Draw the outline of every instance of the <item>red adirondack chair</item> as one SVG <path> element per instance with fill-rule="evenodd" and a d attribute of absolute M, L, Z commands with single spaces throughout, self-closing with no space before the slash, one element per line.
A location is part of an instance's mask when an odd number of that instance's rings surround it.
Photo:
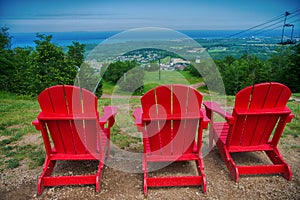
<path fill-rule="evenodd" d="M 133 115 L 135 119 L 135 124 L 139 131 L 143 132 L 143 137 L 144 153 L 143 158 L 144 184 L 144 194 L 147 195 L 147 187 L 174 186 L 202 186 L 204 193 L 206 190 L 206 181 L 204 173 L 204 167 L 201 153 L 202 137 L 202 129 L 207 128 L 209 122 L 208 118 L 204 119 L 204 116 L 201 110 L 202 95 L 197 91 L 190 87 L 179 85 L 167 85 L 157 87 L 147 92 L 141 99 L 142 108 L 138 108 L 134 110 Z M 198 175 L 190 176 L 148 177 L 149 169 L 148 164 L 152 162 L 174 162 L 176 161 L 196 161 L 198 171 Z"/>
<path fill-rule="evenodd" d="M 214 140 L 227 167 L 233 179 L 237 182 L 240 174 L 281 174 L 289 181 L 292 177 L 292 173 L 288 164 L 283 159 L 277 146 L 282 133 L 286 124 L 291 121 L 294 116 L 286 105 L 291 94 L 290 89 L 284 85 L 272 82 L 270 83 L 262 83 L 247 87 L 237 93 L 232 115 L 221 109 L 217 103 L 213 102 L 204 102 L 207 116 L 211 119 L 210 136 L 210 148 Z M 230 153 L 237 152 L 254 152 L 256 151 L 263 151 L 269 157 L 273 164 L 258 164 L 249 166 L 247 165 L 237 165 L 234 161 Z M 212 119 L 215 112 L 227 120 L 224 122 L 216 122 Z"/>
<path fill-rule="evenodd" d="M 101 180 L 101 176 L 106 156 L 109 155 L 109 148 L 110 128 L 114 123 L 114 117 L 117 111 L 116 107 L 104 107 L 104 114 L 100 119 L 97 110 L 98 103 L 96 96 L 87 90 L 74 86 L 60 85 L 51 87 L 46 89 L 38 96 L 38 100 L 42 111 L 41 111 L 36 120 L 32 122 L 36 129 L 41 131 L 46 151 L 46 157 L 43 167 L 43 171 L 38 181 L 38 187 L 37 191 L 39 195 L 43 192 L 45 186 L 69 185 L 82 184 L 96 184 L 96 191 L 99 191 Z M 64 176 L 52 176 L 55 165 L 58 160 L 94 160 L 99 161 L 98 168 L 96 174 L 88 175 Z"/>

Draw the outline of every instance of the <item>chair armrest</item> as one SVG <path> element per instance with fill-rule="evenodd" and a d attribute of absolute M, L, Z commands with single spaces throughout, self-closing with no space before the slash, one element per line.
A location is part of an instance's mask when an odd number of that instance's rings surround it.
<path fill-rule="evenodd" d="M 114 125 L 115 120 L 114 118 L 118 110 L 118 108 L 114 106 L 106 106 L 103 108 L 104 112 L 103 116 L 101 117 L 99 121 L 100 125 L 103 125 L 107 123 L 108 121 L 108 128 L 109 128 Z"/>
<path fill-rule="evenodd" d="M 287 116 L 287 121 L 285 122 L 290 123 L 295 116 L 294 114 L 290 113 L 288 117 Z"/>
<path fill-rule="evenodd" d="M 34 125 L 36 129 L 37 130 L 41 130 L 41 125 L 38 119 L 36 119 L 32 121 L 32 125 Z"/>
<path fill-rule="evenodd" d="M 208 128 L 208 123 L 209 125 L 210 120 L 207 116 L 206 114 L 206 110 L 205 109 L 201 109 L 201 111 L 203 115 L 203 124 L 202 124 L 204 129 Z"/>
<path fill-rule="evenodd" d="M 206 111 L 207 116 L 210 120 L 211 119 L 211 115 L 212 113 L 210 112 L 215 112 L 219 114 L 221 116 L 226 119 L 226 120 L 229 124 L 233 124 L 234 123 L 234 119 L 231 114 L 228 113 L 219 106 L 220 105 L 214 102 L 205 102 L 202 104 L 204 104 Z"/>
<path fill-rule="evenodd" d="M 134 125 L 138 126 L 142 126 L 142 115 L 143 111 L 142 113 L 142 108 L 136 108 L 133 112 L 133 116 L 135 120 Z"/>

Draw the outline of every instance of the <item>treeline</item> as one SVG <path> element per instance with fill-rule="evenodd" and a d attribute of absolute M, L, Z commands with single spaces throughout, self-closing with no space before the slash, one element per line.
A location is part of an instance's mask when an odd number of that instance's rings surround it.
<path fill-rule="evenodd" d="M 69 46 L 67 52 L 63 51 L 63 48 L 55 45 L 51 41 L 52 35 L 48 36 L 41 34 L 37 34 L 37 39 L 35 40 L 36 48 L 17 48 L 11 49 L 11 38 L 6 27 L 2 27 L 0 35 L 0 67 L 1 71 L 0 78 L 0 90 L 7 91 L 18 94 L 32 95 L 36 95 L 46 88 L 54 85 L 63 84 L 73 84 L 78 71 L 76 66 L 81 66 L 84 60 L 83 54 L 85 46 L 77 42 L 73 42 L 73 45 Z"/>
<path fill-rule="evenodd" d="M 144 71 L 141 67 L 139 67 L 136 61 L 124 61 L 126 62 L 116 61 L 118 62 L 111 63 L 106 70 L 102 79 L 114 85 L 118 85 L 122 91 L 130 92 L 134 93 L 133 92 L 142 90 L 143 85 Z"/>
<path fill-rule="evenodd" d="M 2 27 L 0 31 L 0 90 L 15 93 L 35 96 L 48 87 L 60 84 L 70 84 L 79 83 L 83 87 L 89 89 L 99 97 L 101 96 L 102 92 L 101 73 L 84 61 L 85 45 L 75 42 L 65 50 L 51 42 L 52 36 L 37 34 L 36 44 L 35 48 L 11 48 L 11 38 L 8 32 L 8 28 Z M 257 83 L 273 81 L 279 82 L 286 85 L 294 92 L 300 93 L 300 44 L 292 46 L 279 48 L 272 54 L 268 60 L 260 60 L 256 56 L 249 54 L 245 54 L 238 58 L 231 56 L 227 56 L 221 60 L 214 60 L 222 77 L 227 95 L 234 95 L 238 91 L 247 86 Z M 104 74 L 103 80 L 114 85 L 118 85 L 121 90 L 132 92 L 137 91 L 142 89 L 143 85 L 144 70 L 151 71 L 158 69 L 158 64 L 154 62 L 144 69 L 140 68 L 135 61 L 118 61 L 109 65 Z M 208 63 L 201 62 L 199 66 L 201 71 L 209 75 L 210 82 L 214 81 L 214 75 Z M 201 76 L 195 68 L 191 67 L 188 69 L 193 76 Z"/>
<path fill-rule="evenodd" d="M 138 67 L 136 61 L 116 62 L 109 65 L 105 72 L 99 72 L 99 69 L 95 68 L 89 63 L 84 61 L 85 45 L 75 42 L 65 50 L 61 47 L 56 45 L 51 41 L 52 35 L 36 34 L 35 48 L 11 48 L 11 38 L 6 27 L 2 27 L 0 31 L 0 90 L 18 94 L 36 96 L 46 88 L 54 85 L 65 84 L 71 85 L 75 84 L 94 92 L 99 98 L 102 94 L 102 86 L 101 75 L 104 73 L 103 80 L 115 85 L 117 83 L 122 91 L 131 91 L 140 90 L 143 84 L 142 80 L 144 75 L 144 71 Z"/>
<path fill-rule="evenodd" d="M 247 86 L 252 85 L 257 83 L 268 82 L 279 82 L 288 86 L 293 92 L 298 93 L 300 92 L 300 44 L 292 46 L 285 46 L 277 49 L 271 56 L 268 60 L 264 60 L 258 59 L 255 55 L 251 54 L 245 54 L 238 58 L 234 58 L 233 56 L 227 56 L 223 59 L 219 60 L 215 60 L 215 64 L 217 65 L 218 69 L 221 74 L 224 85 L 225 86 L 226 94 L 230 95 L 234 95 L 240 90 Z M 195 68 L 191 67 L 189 70 L 192 75 L 197 76 L 201 76 Z M 204 71 L 207 67 L 207 63 L 204 62 L 199 65 L 199 70 Z M 213 80 L 213 73 L 207 78 L 211 77 Z"/>

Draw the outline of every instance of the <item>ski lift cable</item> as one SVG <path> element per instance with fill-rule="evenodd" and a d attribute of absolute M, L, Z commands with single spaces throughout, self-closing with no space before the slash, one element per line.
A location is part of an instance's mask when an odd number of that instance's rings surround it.
<path fill-rule="evenodd" d="M 276 27 L 276 28 L 281 27 L 282 27 L 282 21 L 279 22 L 277 22 L 270 25 L 266 26 L 265 27 L 254 31 L 248 34 L 251 35 L 257 35 L 257 33 L 261 33 L 263 31 L 275 30 L 273 29 L 275 25 Z M 281 25 L 277 26 L 276 25 L 280 24 Z"/>
<path fill-rule="evenodd" d="M 297 14 L 287 18 L 287 20 L 289 20 L 296 17 L 300 16 L 300 13 Z"/>
<path fill-rule="evenodd" d="M 296 22 L 299 21 L 300 21 L 300 19 L 298 19 L 289 23 L 291 23 L 291 24 Z"/>
<path fill-rule="evenodd" d="M 281 24 L 282 27 L 282 20 L 280 21 L 278 21 L 271 24 L 269 24 L 259 29 L 252 31 L 254 32 L 269 28 L 270 27 L 274 26 L 278 24 Z"/>
<path fill-rule="evenodd" d="M 248 31 L 259 27 L 272 22 L 275 21 L 276 21 L 280 19 L 285 17 L 286 16 L 282 14 L 282 15 L 279 16 L 271 19 L 265 22 L 260 24 L 247 29 L 231 35 L 227 36 L 229 38 L 243 33 Z"/>
<path fill-rule="evenodd" d="M 268 29 L 262 30 L 259 32 L 254 33 L 253 36 L 258 35 L 262 33 L 274 30 L 281 28 L 282 28 L 282 25 L 281 25 Z"/>
<path fill-rule="evenodd" d="M 267 25 L 259 29 L 255 30 L 253 30 L 253 31 L 249 33 L 245 33 L 239 36 L 237 36 L 237 38 L 241 38 L 241 37 L 245 36 L 245 34 L 249 35 L 253 35 L 254 33 L 256 36 L 256 33 L 261 31 L 263 30 L 267 30 L 273 27 L 274 26 L 279 25 L 277 24 L 281 24 L 280 27 L 282 27 L 282 20 L 275 22 L 271 24 L 265 24 Z"/>
<path fill-rule="evenodd" d="M 267 26 L 263 29 L 261 29 L 251 32 L 249 35 L 253 36 L 266 32 L 281 28 L 282 28 L 282 24 L 275 27 L 272 26 L 274 26 L 278 24 L 279 23 L 274 23 L 274 24 Z M 294 22 L 300 21 L 300 19 L 296 20 L 295 20 L 291 22 L 289 22 L 289 24 L 296 23 Z"/>
<path fill-rule="evenodd" d="M 293 15 L 298 12 L 300 11 L 300 8 L 296 8 L 292 10 L 288 12 L 287 12 L 284 14 L 278 16 L 266 21 L 266 22 L 260 24 L 247 29 L 231 35 L 227 36 L 227 38 L 228 38 L 244 33 L 256 28 L 266 25 L 270 23 L 281 19 L 286 17 L 287 16 L 292 14 Z"/>
<path fill-rule="evenodd" d="M 253 34 L 253 36 L 266 32 L 281 28 L 282 28 L 282 25 L 278 25 L 280 26 L 273 27 L 269 29 L 262 30 Z M 300 19 L 296 19 L 298 20 L 295 20 L 291 22 L 289 22 L 290 24 L 300 21 Z"/>

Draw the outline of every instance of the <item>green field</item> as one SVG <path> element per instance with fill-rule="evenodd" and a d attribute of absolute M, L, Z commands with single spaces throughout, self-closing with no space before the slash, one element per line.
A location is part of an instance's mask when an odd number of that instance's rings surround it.
<path fill-rule="evenodd" d="M 190 74 L 189 72 L 185 71 L 163 71 L 162 69 L 160 76 L 160 81 L 159 78 L 159 71 L 155 71 L 151 72 L 145 71 L 145 75 L 143 81 L 144 85 L 143 92 L 144 93 L 153 88 L 159 85 L 170 84 L 177 84 L 190 85 L 199 83 L 203 82 L 203 79 L 199 77 L 195 77 L 191 75 Z M 103 86 L 103 94 L 127 95 L 133 95 L 128 93 L 120 91 L 118 87 L 104 81 Z"/>

